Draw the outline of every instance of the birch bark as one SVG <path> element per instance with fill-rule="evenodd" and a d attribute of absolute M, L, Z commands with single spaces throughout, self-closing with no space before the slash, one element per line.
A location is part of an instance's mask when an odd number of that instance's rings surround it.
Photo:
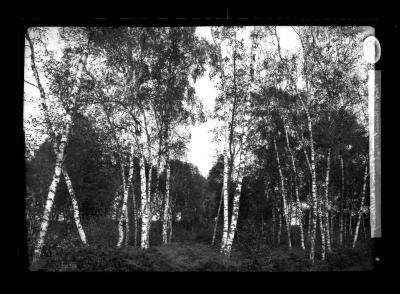
<path fill-rule="evenodd" d="M 304 238 L 303 223 L 303 214 L 301 209 L 301 205 L 299 196 L 299 192 L 297 182 L 297 170 L 296 168 L 294 155 L 290 146 L 288 133 L 287 128 L 285 124 L 285 129 L 286 141 L 289 152 L 291 156 L 292 170 L 293 168 L 294 183 L 296 199 L 297 206 L 296 209 L 296 216 L 298 216 L 300 224 L 300 232 L 301 244 L 302 250 L 305 250 Z"/>
<path fill-rule="evenodd" d="M 69 135 L 73 126 L 72 114 L 75 108 L 77 97 L 78 92 L 80 89 L 82 73 L 86 65 L 88 55 L 88 51 L 89 41 L 88 46 L 85 48 L 79 61 L 78 68 L 76 76 L 76 82 L 73 86 L 72 90 L 70 94 L 71 98 L 71 111 L 66 113 L 64 128 L 62 134 L 60 143 L 58 147 L 58 151 L 56 154 L 56 162 L 54 170 L 53 177 L 52 181 L 50 185 L 45 207 L 44 208 L 43 216 L 38 239 L 34 250 L 33 259 L 33 263 L 37 262 L 41 255 L 44 243 L 44 239 L 46 234 L 49 222 L 49 218 L 52 208 L 57 187 L 59 182 L 62 169 L 63 162 L 65 157 L 65 153 Z M 34 59 L 34 56 L 31 57 Z"/>
<path fill-rule="evenodd" d="M 237 173 L 237 186 L 235 190 L 234 195 L 232 213 L 227 242 L 226 246 L 224 250 L 225 251 L 225 255 L 229 257 L 231 252 L 231 249 L 235 234 L 237 228 L 237 224 L 239 213 L 239 208 L 241 191 L 243 183 L 244 173 L 244 150 L 243 146 L 239 147 L 241 148 L 239 158 L 239 165 Z"/>
<path fill-rule="evenodd" d="M 87 242 L 86 236 L 80 221 L 79 209 L 77 200 L 74 191 L 72 184 L 72 182 L 65 168 L 66 167 L 62 167 L 62 172 L 64 176 L 71 199 L 73 208 L 74 220 L 77 227 L 80 238 L 82 242 L 83 242 L 86 246 Z"/>
<path fill-rule="evenodd" d="M 169 157 L 167 154 L 165 162 L 166 178 L 166 182 L 165 201 L 164 205 L 163 222 L 163 229 L 162 234 L 163 244 L 167 244 L 168 242 L 168 232 L 170 213 L 170 170 Z"/>
<path fill-rule="evenodd" d="M 145 160 L 144 156 L 141 156 L 140 165 L 140 175 L 141 197 L 141 210 L 142 218 L 141 239 L 141 248 L 148 248 L 149 246 L 148 222 L 149 221 L 148 208 L 148 200 L 147 196 L 145 166 Z"/>
<path fill-rule="evenodd" d="M 363 208 L 365 200 L 366 189 L 366 185 L 368 174 L 368 161 L 366 164 L 363 181 L 362 196 L 360 206 L 360 208 L 358 212 L 357 224 L 356 225 L 354 236 L 352 247 L 355 248 L 358 237 L 360 224 L 361 223 L 361 219 L 363 215 Z"/>
<path fill-rule="evenodd" d="M 123 225 L 126 224 L 127 212 L 128 192 L 127 185 L 125 177 L 125 170 L 122 157 L 120 157 L 121 163 L 120 162 L 121 173 L 123 185 L 123 200 L 120 218 L 119 219 L 118 228 L 119 236 L 117 244 L 117 247 L 121 247 L 124 238 L 124 234 Z"/>
<path fill-rule="evenodd" d="M 330 222 L 328 206 L 329 198 L 329 185 L 330 169 L 330 165 L 331 149 L 328 150 L 327 161 L 327 167 L 325 183 L 325 196 L 324 201 L 325 221 L 326 241 L 327 249 L 330 253 L 331 251 Z"/>
<path fill-rule="evenodd" d="M 322 206 L 322 201 L 320 200 L 317 205 L 318 215 L 317 215 L 320 228 L 321 238 L 321 260 L 325 261 L 326 249 L 326 243 L 325 236 L 326 236 L 324 224 Z"/>
<path fill-rule="evenodd" d="M 289 214 L 286 197 L 286 192 L 285 188 L 283 175 L 280 163 L 279 155 L 276 143 L 276 139 L 274 137 L 274 140 L 273 138 L 276 155 L 276 157 L 278 165 L 279 174 L 281 185 L 281 194 L 283 206 L 284 216 L 287 230 L 288 246 L 290 249 L 291 247 L 291 242 L 290 223 Z"/>

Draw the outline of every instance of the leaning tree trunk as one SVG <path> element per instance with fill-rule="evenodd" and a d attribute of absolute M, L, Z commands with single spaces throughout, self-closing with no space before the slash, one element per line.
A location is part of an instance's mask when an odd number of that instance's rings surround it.
<path fill-rule="evenodd" d="M 56 158 L 56 163 L 52 181 L 47 198 L 38 239 L 34 250 L 33 263 L 35 263 L 40 257 L 44 242 L 44 238 L 46 234 L 50 215 L 56 191 L 60 178 L 60 173 L 64 171 L 62 165 L 65 158 L 65 153 L 68 140 L 68 136 L 73 126 L 72 115 L 71 115 L 75 106 L 77 97 L 76 96 L 80 86 L 82 73 L 85 67 L 88 54 L 87 47 L 79 61 L 78 70 L 76 78 L 76 82 L 71 91 L 72 104 L 71 112 L 67 112 L 66 122 L 59 147 L 57 146 L 56 137 L 50 118 L 46 102 L 46 95 L 40 80 L 35 61 L 35 55 L 33 43 L 27 31 L 26 35 L 31 51 L 31 66 L 35 80 L 36 80 L 40 94 L 41 100 L 41 105 L 44 115 L 49 135 L 53 143 L 53 148 Z M 64 175 L 71 198 L 74 212 L 74 218 L 82 243 L 87 244 L 86 237 L 80 222 L 79 210 L 72 184 L 64 166 L 65 175 Z"/>
<path fill-rule="evenodd" d="M 65 168 L 66 167 L 62 167 L 62 172 L 67 185 L 68 190 L 71 197 L 73 209 L 74 219 L 75 223 L 77 227 L 80 238 L 85 246 L 87 243 L 86 236 L 81 224 L 80 219 L 78 203 L 77 202 L 71 180 Z"/>
<path fill-rule="evenodd" d="M 215 241 L 216 234 L 218 223 L 218 221 L 222 204 L 223 198 L 223 191 L 221 188 L 221 192 L 219 204 L 216 217 L 215 218 L 215 222 L 213 231 L 213 235 L 211 245 L 214 245 Z"/>
<path fill-rule="evenodd" d="M 63 162 L 65 157 L 66 147 L 68 142 L 68 138 L 73 126 L 72 114 L 76 104 L 77 96 L 79 89 L 80 89 L 82 73 L 85 66 L 88 55 L 88 48 L 86 48 L 79 62 L 76 80 L 70 95 L 71 97 L 71 111 L 66 114 L 65 124 L 61 139 L 56 156 L 56 162 L 53 174 L 53 178 L 49 188 L 49 192 L 47 198 L 46 204 L 44 209 L 43 216 L 38 239 L 34 250 L 33 263 L 35 263 L 41 257 L 42 249 L 44 244 L 44 240 L 47 230 L 49 222 L 49 218 L 52 208 L 57 187 L 59 182 L 62 169 Z"/>
<path fill-rule="evenodd" d="M 70 128 L 70 124 L 67 124 L 61 139 L 61 142 L 59 147 L 59 151 L 56 155 L 56 162 L 53 175 L 53 178 L 49 188 L 49 192 L 47 198 L 46 204 L 44 208 L 43 216 L 40 228 L 39 235 L 34 251 L 33 262 L 34 263 L 39 259 L 41 254 L 42 248 L 44 244 L 44 240 L 47 230 L 49 222 L 49 218 L 51 213 L 52 208 L 56 191 L 60 178 L 64 156 L 65 151 L 68 139 Z"/>
<path fill-rule="evenodd" d="M 287 230 L 288 246 L 290 249 L 291 247 L 291 238 L 290 227 L 289 210 L 287 206 L 286 195 L 286 194 L 283 175 L 280 163 L 279 155 L 277 147 L 275 138 L 273 139 L 274 143 L 275 149 L 278 166 L 279 174 L 281 185 L 282 199 L 284 216 Z"/>

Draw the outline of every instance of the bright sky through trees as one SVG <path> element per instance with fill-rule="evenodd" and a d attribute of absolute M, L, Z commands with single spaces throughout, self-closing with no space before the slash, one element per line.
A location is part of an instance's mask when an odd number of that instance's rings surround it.
<path fill-rule="evenodd" d="M 187 161 L 192 163 L 199 168 L 199 170 L 203 176 L 207 176 L 210 169 L 217 159 L 217 145 L 213 140 L 212 129 L 216 122 L 210 119 L 205 123 L 191 127 L 191 141 L 188 146 Z M 195 83 L 196 94 L 200 99 L 208 112 L 212 112 L 214 108 L 215 99 L 217 95 L 216 82 L 209 79 L 209 70 Z M 32 114 L 39 116 L 41 115 L 38 102 L 39 92 L 36 88 L 26 83 L 25 82 L 24 121 Z M 277 27 L 278 33 L 280 38 L 282 49 L 290 51 L 297 49 L 300 45 L 295 32 L 289 27 Z M 54 27 L 49 29 L 47 49 L 56 53 L 60 53 L 60 44 L 57 32 L 57 28 Z M 46 137 L 38 133 L 29 126 L 25 124 L 26 128 L 25 131 L 27 136 L 35 138 L 33 143 L 36 149 L 43 142 Z M 29 65 L 29 50 L 27 48 L 25 68 L 25 80 L 35 84 Z M 212 42 L 210 27 L 198 27 L 195 32 L 200 36 Z M 248 34 L 253 27 L 248 27 L 243 34 Z M 246 40 L 249 35 L 242 35 Z M 246 45 L 249 46 L 249 41 L 246 41 Z"/>
<path fill-rule="evenodd" d="M 204 176 L 207 176 L 210 169 L 217 159 L 216 156 L 217 145 L 212 140 L 213 136 L 211 132 L 215 121 L 210 120 L 205 123 L 191 128 L 191 141 L 188 147 L 188 153 L 187 157 L 188 161 L 196 165 Z M 213 111 L 215 98 L 217 94 L 217 91 L 215 87 L 215 81 L 209 80 L 208 71 L 203 77 L 197 81 L 195 87 L 197 96 L 200 98 L 207 110 Z M 300 44 L 294 31 L 289 27 L 279 27 L 277 28 L 283 50 L 287 50 L 289 51 L 297 49 L 300 45 Z M 209 41 L 212 42 L 210 27 L 198 27 L 196 33 L 200 36 L 205 38 Z M 247 34 L 253 27 L 248 27 Z M 248 45 L 249 41 L 245 43 Z"/>

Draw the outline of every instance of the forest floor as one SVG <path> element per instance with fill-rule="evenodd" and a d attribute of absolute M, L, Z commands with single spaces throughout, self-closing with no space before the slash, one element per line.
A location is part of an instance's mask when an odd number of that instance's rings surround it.
<path fill-rule="evenodd" d="M 66 238 L 67 234 L 57 234 L 57 230 L 50 231 L 47 240 L 40 263 L 30 270 L 49 271 L 159 271 L 165 272 L 174 271 L 233 271 L 246 272 L 314 271 L 367 271 L 373 269 L 372 261 L 369 247 L 367 242 L 362 242 L 354 249 L 350 247 L 333 248 L 332 252 L 327 254 L 325 261 L 321 261 L 318 252 L 314 266 L 310 263 L 307 252 L 298 247 L 294 246 L 290 249 L 283 245 L 277 246 L 271 246 L 258 240 L 257 244 L 249 242 L 244 243 L 244 233 L 241 239 L 234 244 L 230 258 L 224 258 L 219 253 L 218 244 L 211 246 L 208 238 L 204 238 L 205 233 L 200 230 L 195 232 L 182 229 L 174 230 L 176 237 L 170 244 L 153 246 L 146 250 L 131 246 L 126 246 L 122 248 L 117 248 L 103 242 L 91 242 L 91 245 L 85 246 L 80 245 L 77 236 Z M 89 243 L 97 233 L 88 231 L 88 237 Z M 154 240 L 152 244 L 158 244 Z"/>

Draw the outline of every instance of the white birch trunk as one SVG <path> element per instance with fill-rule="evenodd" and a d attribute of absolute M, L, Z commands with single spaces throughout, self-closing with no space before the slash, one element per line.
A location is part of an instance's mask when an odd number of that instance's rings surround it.
<path fill-rule="evenodd" d="M 223 188 L 222 186 L 223 192 L 223 232 L 222 237 L 221 248 L 220 250 L 222 254 L 224 252 L 227 241 L 229 228 L 228 201 L 228 159 L 226 147 L 225 146 L 224 153 L 224 158 L 223 179 Z"/>
<path fill-rule="evenodd" d="M 151 225 L 152 221 L 152 202 L 151 191 L 152 173 L 152 165 L 150 164 L 149 170 L 149 174 L 147 184 L 147 195 L 148 199 L 147 204 L 148 202 L 147 208 L 147 212 L 146 212 L 148 216 L 147 229 L 147 233 L 150 234 Z"/>
<path fill-rule="evenodd" d="M 329 213 L 328 209 L 329 193 L 329 187 L 330 167 L 330 157 L 331 151 L 329 148 L 328 152 L 327 163 L 327 169 L 325 183 L 325 197 L 324 201 L 325 221 L 326 241 L 327 249 L 330 253 L 331 252 L 331 248 L 330 231 Z"/>
<path fill-rule="evenodd" d="M 239 158 L 239 165 L 237 173 L 237 186 L 234 193 L 232 212 L 230 224 L 227 241 L 224 251 L 225 255 L 229 257 L 231 252 L 231 248 L 234 240 L 235 232 L 237 232 L 237 224 L 239 213 L 239 208 L 241 191 L 243 183 L 244 173 L 244 149 L 245 148 L 241 147 Z"/>
<path fill-rule="evenodd" d="M 44 238 L 46 234 L 50 215 L 57 187 L 60 179 L 60 175 L 63 170 L 62 166 L 65 158 L 65 152 L 69 134 L 73 125 L 71 113 L 67 113 L 66 117 L 66 121 L 60 144 L 57 146 L 55 133 L 51 122 L 46 102 L 46 95 L 39 78 L 35 62 L 34 47 L 28 33 L 26 35 L 31 51 L 31 66 L 35 80 L 36 80 L 40 94 L 41 100 L 41 105 L 50 137 L 52 141 L 54 151 L 56 158 L 56 163 L 52 180 L 47 198 L 38 239 L 34 250 L 33 263 L 35 263 L 40 257 L 44 242 Z M 64 175 L 71 198 L 74 211 L 74 219 L 77 226 L 80 237 L 83 243 L 87 243 L 85 234 L 81 225 L 79 215 L 79 211 L 76 199 L 71 182 L 65 168 L 64 167 L 65 174 Z M 72 108 L 74 108 L 76 103 L 76 95 L 80 87 L 82 72 L 86 64 L 88 54 L 87 47 L 79 61 L 77 74 L 76 78 L 76 82 L 71 92 L 71 96 Z"/>
<path fill-rule="evenodd" d="M 288 243 L 288 247 L 291 248 L 291 242 L 290 225 L 289 210 L 287 205 L 286 196 L 286 192 L 284 184 L 284 180 L 282 171 L 280 163 L 279 155 L 277 147 L 275 137 L 274 140 L 274 144 L 276 155 L 278 166 L 279 174 L 281 185 L 282 199 L 284 215 L 287 231 Z"/>
<path fill-rule="evenodd" d="M 120 218 L 119 217 L 118 229 L 119 235 L 117 245 L 117 247 L 121 247 L 124 239 L 124 228 L 123 230 L 124 222 L 126 225 L 127 208 L 128 192 L 127 185 L 125 177 L 125 169 L 122 160 L 122 156 L 121 159 L 121 173 L 123 184 L 123 200 Z"/>
<path fill-rule="evenodd" d="M 324 261 L 325 259 L 326 251 L 326 247 L 325 236 L 326 236 L 324 224 L 322 206 L 322 201 L 318 201 L 317 207 L 318 211 L 318 216 L 320 230 L 321 236 L 321 260 Z"/>
<path fill-rule="evenodd" d="M 148 203 L 146 182 L 145 165 L 145 159 L 142 155 L 142 159 L 140 162 L 140 168 L 141 190 L 141 210 L 142 218 L 141 239 L 141 248 L 145 248 L 145 249 L 149 247 L 149 241 L 148 224 L 149 220 L 148 209 Z"/>
<path fill-rule="evenodd" d="M 131 152 L 129 156 L 129 161 L 128 180 L 125 179 L 125 170 L 124 166 L 122 162 L 122 156 L 120 156 L 121 160 L 121 173 L 123 185 L 123 189 L 124 193 L 122 206 L 121 213 L 118 226 L 119 232 L 119 237 L 117 247 L 121 247 L 124 240 L 125 245 L 128 245 L 129 239 L 129 226 L 128 205 L 129 191 L 131 184 L 133 176 L 133 159 L 134 153 L 133 144 L 131 147 Z M 124 235 L 123 227 L 125 224 L 125 233 Z"/>
<path fill-rule="evenodd" d="M 125 233 L 125 246 L 129 245 L 130 228 L 129 219 L 129 208 L 128 204 L 129 198 L 129 192 L 130 188 L 132 185 L 133 174 L 134 158 L 134 149 L 132 144 L 129 162 L 129 166 L 128 179 L 126 184 L 127 198 L 127 203 L 125 219 L 125 224 L 126 228 Z M 132 195 L 134 192 L 132 188 L 132 190 Z"/>
<path fill-rule="evenodd" d="M 87 241 L 86 236 L 81 224 L 80 219 L 78 202 L 77 202 L 72 184 L 71 180 L 65 168 L 63 166 L 62 170 L 67 186 L 69 193 L 71 197 L 73 209 L 74 220 L 77 227 L 80 238 L 83 244 L 87 245 Z"/>
<path fill-rule="evenodd" d="M 137 247 L 138 231 L 138 225 L 137 208 L 138 210 L 136 203 L 136 199 L 135 194 L 134 187 L 131 183 L 132 194 L 132 198 L 133 214 L 134 233 L 134 246 Z"/>
<path fill-rule="evenodd" d="M 163 218 L 162 239 L 163 244 L 167 244 L 168 242 L 168 232 L 170 213 L 170 170 L 169 157 L 167 156 L 165 161 L 166 179 L 165 201 L 164 206 Z"/>
<path fill-rule="evenodd" d="M 39 236 L 34 250 L 33 263 L 36 263 L 40 257 L 44 243 L 44 239 L 46 234 L 49 223 L 49 219 L 51 212 L 54 200 L 55 195 L 60 178 L 64 156 L 65 151 L 67 143 L 69 132 L 69 128 L 70 124 L 67 125 L 63 134 L 61 140 L 59 151 L 56 155 L 56 162 L 54 170 L 53 177 L 52 181 L 50 185 L 45 207 L 44 208 L 43 216 L 40 228 Z"/>
<path fill-rule="evenodd" d="M 236 186 L 233 202 L 232 213 L 230 225 L 229 232 L 226 245 L 224 250 L 224 254 L 229 257 L 230 255 L 231 249 L 235 234 L 236 230 L 238 217 L 239 213 L 239 207 L 240 197 L 242 185 L 243 176 L 240 176 L 239 179 L 237 187 Z"/>
<path fill-rule="evenodd" d="M 310 260 L 314 263 L 315 251 L 316 228 L 316 224 L 317 218 L 316 216 L 317 212 L 317 189 L 316 182 L 315 159 L 315 154 L 313 137 L 312 128 L 312 123 L 307 109 L 308 130 L 309 128 L 310 136 L 310 145 L 311 153 L 310 160 L 311 168 L 312 186 L 311 184 L 312 191 L 311 196 L 312 194 L 312 204 L 313 210 L 312 217 L 310 243 Z"/>
<path fill-rule="evenodd" d="M 305 250 L 304 238 L 303 221 L 303 214 L 301 209 L 301 205 L 299 197 L 299 192 L 297 182 L 297 170 L 296 168 L 294 155 L 290 146 L 288 133 L 287 131 L 287 127 L 285 126 L 286 143 L 291 156 L 292 170 L 293 168 L 294 183 L 296 198 L 297 207 L 296 210 L 296 215 L 299 219 L 300 225 L 300 230 L 301 246 L 302 250 Z"/>

